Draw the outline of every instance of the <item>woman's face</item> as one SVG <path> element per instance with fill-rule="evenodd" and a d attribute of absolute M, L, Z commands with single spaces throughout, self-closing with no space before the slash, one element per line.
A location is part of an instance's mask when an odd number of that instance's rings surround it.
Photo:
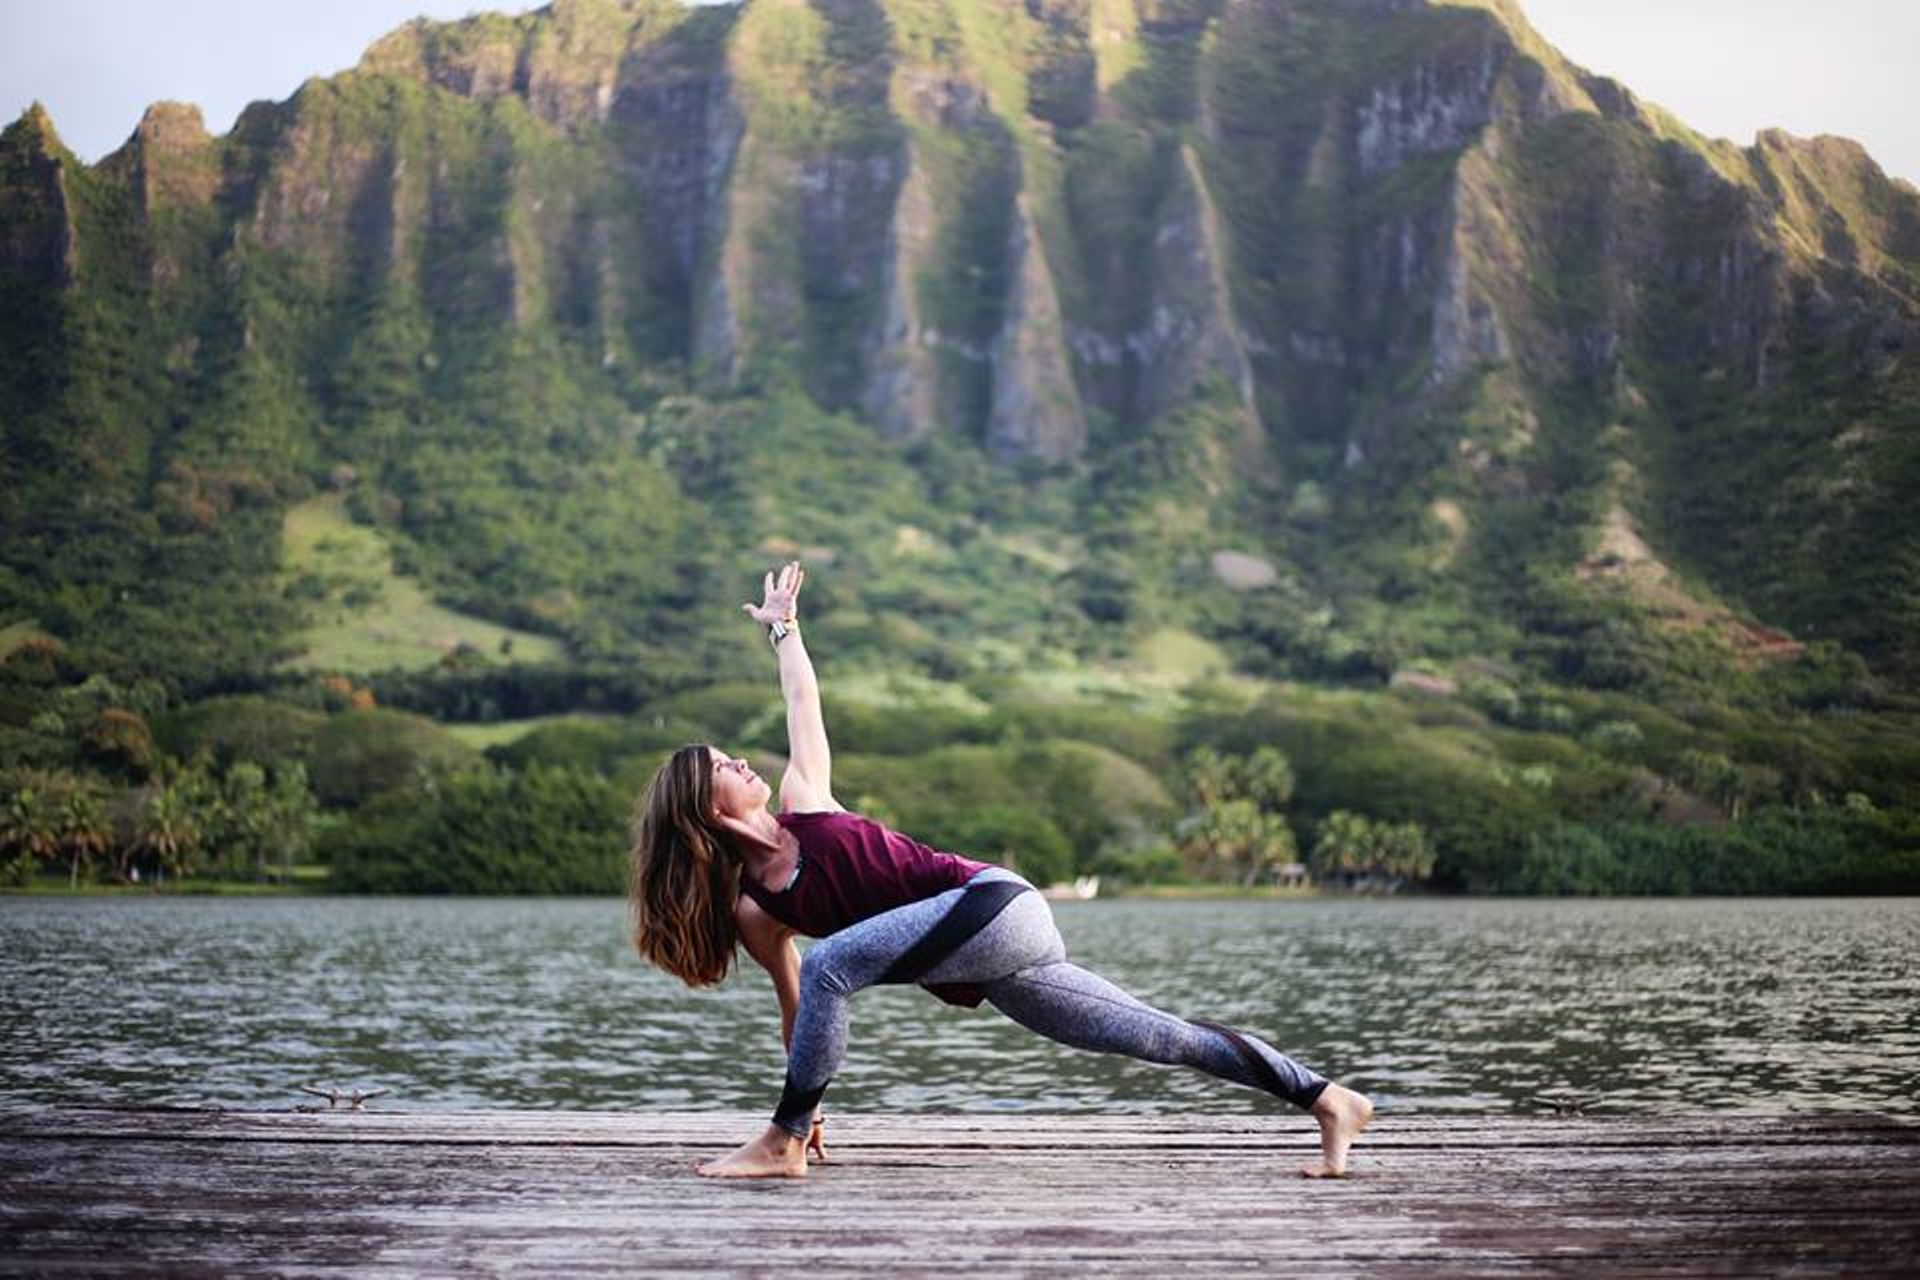
<path fill-rule="evenodd" d="M 732 757 L 716 747 L 709 747 L 712 801 L 714 807 L 721 816 L 743 817 L 764 806 L 771 795 L 771 789 L 743 758 Z"/>

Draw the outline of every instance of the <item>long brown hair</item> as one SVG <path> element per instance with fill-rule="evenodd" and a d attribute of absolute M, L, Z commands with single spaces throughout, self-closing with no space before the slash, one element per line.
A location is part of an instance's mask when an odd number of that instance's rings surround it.
<path fill-rule="evenodd" d="M 742 867 L 726 831 L 710 819 L 712 765 L 710 748 L 701 743 L 680 747 L 655 774 L 637 802 L 633 813 L 629 898 L 636 948 L 648 961 L 696 987 L 718 984 L 725 978 L 736 956 L 737 932 L 734 915 Z"/>

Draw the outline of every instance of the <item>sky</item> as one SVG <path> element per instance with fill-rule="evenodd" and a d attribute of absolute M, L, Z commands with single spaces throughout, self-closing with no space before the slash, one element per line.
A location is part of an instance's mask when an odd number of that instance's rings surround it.
<path fill-rule="evenodd" d="M 1642 98 L 1664 105 L 1703 133 L 1748 144 L 1759 129 L 1778 126 L 1800 135 L 1835 133 L 1860 140 L 1887 171 L 1920 184 L 1920 77 L 1911 74 L 1920 46 L 1920 0 L 1520 0 L 1536 28 L 1576 63 L 1624 83 Z M 0 0 L 0 118 L 10 122 L 36 98 L 45 104 L 66 144 L 89 162 L 121 145 L 151 101 L 170 99 L 198 103 L 212 132 L 224 133 L 249 100 L 287 98 L 307 78 L 351 67 L 374 39 L 419 14 L 447 20 L 486 7 L 515 13 L 538 6 L 509 0 L 487 5 L 461 0 Z"/>

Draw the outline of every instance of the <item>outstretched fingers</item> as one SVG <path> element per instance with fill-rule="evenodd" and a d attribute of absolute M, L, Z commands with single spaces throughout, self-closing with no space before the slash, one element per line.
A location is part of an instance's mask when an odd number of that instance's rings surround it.
<path fill-rule="evenodd" d="M 797 561 L 791 561 L 779 568 L 777 578 L 775 571 L 770 570 L 763 573 L 763 600 L 761 604 L 743 603 L 742 608 L 751 616 L 764 623 L 793 616 L 798 591 L 805 578 L 805 572 Z"/>

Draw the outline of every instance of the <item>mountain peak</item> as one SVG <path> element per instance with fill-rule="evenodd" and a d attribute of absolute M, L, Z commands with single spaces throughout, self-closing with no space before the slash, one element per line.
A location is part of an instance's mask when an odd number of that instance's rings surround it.
<path fill-rule="evenodd" d="M 199 107 L 194 104 L 163 100 L 150 105 L 124 143 L 100 163 L 110 168 L 136 156 L 149 162 L 161 156 L 184 156 L 200 152 L 212 142 Z"/>
<path fill-rule="evenodd" d="M 42 102 L 36 98 L 0 136 L 0 140 L 16 146 L 25 145 L 38 152 L 49 154 L 66 149 L 56 130 L 50 114 Z"/>
<path fill-rule="evenodd" d="M 143 114 L 134 133 L 148 147 L 180 148 L 197 148 L 210 140 L 201 110 L 196 104 L 162 100 L 150 105 Z"/>

